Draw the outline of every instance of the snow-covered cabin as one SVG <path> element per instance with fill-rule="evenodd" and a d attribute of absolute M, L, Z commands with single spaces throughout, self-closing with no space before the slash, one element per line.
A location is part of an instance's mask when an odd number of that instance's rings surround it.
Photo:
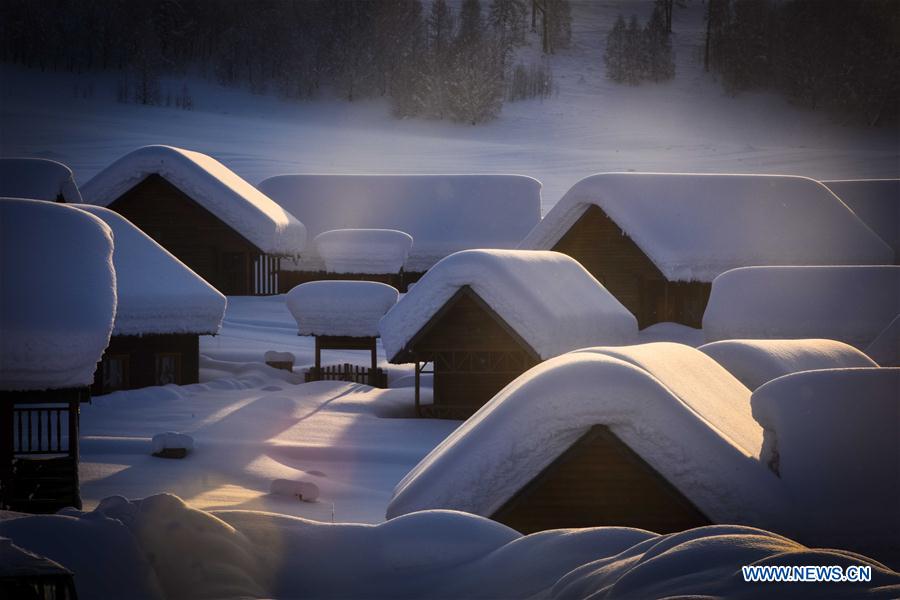
<path fill-rule="evenodd" d="M 900 179 L 878 179 L 876 180 L 835 180 L 822 182 L 848 206 L 853 212 L 894 250 L 894 264 L 900 264 Z"/>
<path fill-rule="evenodd" d="M 617 173 L 606 173 L 586 177 L 573 186 L 521 243 L 523 249 L 556 250 L 577 259 L 638 318 L 641 328 L 664 320 L 699 327 L 714 278 L 728 269 L 753 265 L 801 265 L 892 264 L 894 252 L 826 187 L 810 178 L 786 176 Z"/>
<path fill-rule="evenodd" d="M 304 223 L 312 237 L 334 229 L 393 229 L 405 232 L 412 236 L 414 243 L 404 267 L 404 277 L 383 280 L 405 290 L 406 283 L 414 281 L 439 260 L 457 251 L 479 248 L 514 248 L 541 218 L 541 183 L 532 178 L 518 175 L 337 175 L 291 174 L 268 178 L 259 184 L 259 189 Z M 311 248 L 297 261 L 282 261 L 282 291 L 305 281 L 331 278 L 326 274 L 324 261 L 315 248 Z"/>
<path fill-rule="evenodd" d="M 397 302 L 399 295 L 398 289 L 379 282 L 360 281 L 322 280 L 304 283 L 291 290 L 286 297 L 287 307 L 298 323 L 298 335 L 315 337 L 315 366 L 307 372 L 306 381 L 315 381 L 327 378 L 349 380 L 377 387 L 387 387 L 386 374 L 377 367 L 377 352 L 376 339 L 379 335 L 378 328 L 379 321 Z M 370 354 L 370 367 L 361 369 L 357 366 L 351 370 L 351 365 L 322 368 L 322 354 L 323 350 L 367 350 Z"/>
<path fill-rule="evenodd" d="M 279 288 L 278 271 L 282 258 L 300 255 L 306 244 L 306 228 L 296 218 L 236 174 L 210 156 L 188 150 L 167 146 L 155 145 L 140 148 L 122 157 L 99 173 L 82 187 L 83 202 L 108 207 L 123 215 L 221 292 L 228 295 L 240 295 L 277 293 Z"/>
<path fill-rule="evenodd" d="M 769 340 L 723 340 L 702 345 L 698 349 L 712 358 L 727 370 L 749 389 L 754 390 L 766 383 L 784 375 L 810 370 L 846 368 L 869 368 L 879 366 L 867 355 L 850 345 L 839 341 L 824 339 L 773 339 Z"/>
<path fill-rule="evenodd" d="M 0 508 L 52 513 L 63 506 L 80 506 L 78 479 L 78 415 L 80 402 L 89 400 L 95 368 L 109 342 L 116 308 L 115 275 L 112 259 L 113 241 L 111 229 L 98 218 L 66 205 L 36 200 L 0 199 L 0 271 L 4 280 L 0 288 Z"/>
<path fill-rule="evenodd" d="M 709 303 L 703 319 L 703 330 L 706 341 L 734 339 L 787 339 L 820 338 L 838 340 L 865 350 L 900 312 L 900 266 L 875 266 L 748 267 L 731 270 L 717 277 L 713 283 Z"/>
<path fill-rule="evenodd" d="M 81 196 L 72 171 L 68 166 L 53 160 L 37 158 L 1 158 L 0 163 L 0 197 L 26 198 L 49 201 L 77 203 L 81 202 Z"/>
<path fill-rule="evenodd" d="M 436 416 L 465 417 L 481 406 L 510 381 L 541 361 L 574 349 L 602 344 L 615 345 L 634 343 L 637 333 L 637 323 L 633 315 L 578 263 L 569 257 L 556 252 L 511 250 L 466 250 L 448 256 L 433 266 L 378 324 L 385 353 L 391 363 L 415 363 L 417 410 L 419 401 L 420 376 L 427 363 L 433 364 L 434 401 L 427 412 Z"/>
<path fill-rule="evenodd" d="M 780 515 L 784 502 L 780 481 L 758 458 L 763 440 L 763 430 L 751 415 L 750 391 L 712 359 L 695 349 L 670 342 L 611 348 L 590 348 L 549 359 L 517 378 L 442 442 L 398 484 L 386 511 L 389 518 L 425 509 L 454 509 L 489 517 L 525 533 L 549 529 L 592 526 L 631 526 L 659 532 L 678 531 L 712 522 L 747 524 L 783 531 Z"/>
<path fill-rule="evenodd" d="M 199 377 L 199 336 L 218 333 L 227 302 L 224 296 L 151 238 L 118 213 L 102 207 L 78 204 L 79 209 L 86 211 L 103 220 L 112 230 L 115 242 L 113 260 L 116 273 L 117 307 L 112 337 L 95 374 L 92 390 L 94 394 L 102 394 L 117 390 L 168 384 L 184 385 L 197 382 Z"/>

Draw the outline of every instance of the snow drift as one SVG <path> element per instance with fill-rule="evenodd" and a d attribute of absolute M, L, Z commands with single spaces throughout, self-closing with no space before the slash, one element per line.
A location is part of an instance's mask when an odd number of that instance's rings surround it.
<path fill-rule="evenodd" d="M 900 312 L 900 266 L 819 266 L 815 267 L 751 267 L 732 270 L 717 277 L 713 283 L 709 302 L 703 317 L 703 330 L 707 341 L 730 339 L 773 339 L 822 338 L 842 341 L 861 349 L 865 349 Z"/>
<path fill-rule="evenodd" d="M 665 536 L 626 527 L 547 531 L 524 537 L 503 525 L 472 515 L 448 511 L 430 511 L 408 515 L 379 525 L 331 524 L 255 511 L 197 511 L 175 496 L 161 495 L 130 502 L 118 496 L 105 499 L 92 514 L 71 510 L 59 516 L 29 516 L 0 522 L 0 533 L 26 549 L 43 554 L 74 571 L 80 599 L 117 597 L 126 589 L 130 598 L 449 598 L 631 598 L 662 597 L 751 598 L 780 592 L 847 599 L 896 596 L 900 588 L 900 576 L 875 560 L 840 550 L 810 549 L 781 536 L 763 530 L 738 526 L 709 526 Z M 871 566 L 873 581 L 864 583 L 769 585 L 743 583 L 741 565 L 782 565 L 826 564 Z"/>
<path fill-rule="evenodd" d="M 614 345 L 632 343 L 637 335 L 636 318 L 575 260 L 557 252 L 509 250 L 466 250 L 447 257 L 430 269 L 381 321 L 379 325 L 386 356 L 395 357 L 412 338 L 461 287 L 468 286 L 483 300 L 544 359 L 581 347 L 602 344 Z"/>
<path fill-rule="evenodd" d="M 725 368 L 748 388 L 754 390 L 767 382 L 787 374 L 810 370 L 861 367 L 874 367 L 879 366 L 867 356 L 852 346 L 838 341 L 822 339 L 801 339 L 799 340 L 727 340 L 709 343 L 698 348 Z"/>
<path fill-rule="evenodd" d="M 585 349 L 547 360 L 518 377 L 442 442 L 399 483 L 386 512 L 389 518 L 419 510 L 438 508 L 461 510 L 487 516 L 493 513 L 594 425 L 607 425 L 613 433 L 669 481 L 713 521 L 751 524 L 784 531 L 782 490 L 776 476 L 758 461 L 763 431 L 751 416 L 750 391 L 710 358 L 696 350 L 679 344 L 660 343 L 616 348 Z"/>
<path fill-rule="evenodd" d="M 365 273 L 374 274 L 397 273 L 403 268 L 413 244 L 413 238 L 405 232 L 386 229 L 339 229 L 323 232 L 315 237 L 314 244 L 317 251 L 324 261 L 326 271 L 336 273 Z"/>
<path fill-rule="evenodd" d="M 822 543 L 900 560 L 900 513 L 897 508 L 900 497 L 900 369 L 862 368 L 808 371 L 780 377 L 755 390 L 751 401 L 754 418 L 765 428 L 765 440 L 760 459 L 780 475 L 795 514 L 801 516 L 795 520 L 797 537 L 809 543 Z"/>
<path fill-rule="evenodd" d="M 397 301 L 400 293 L 393 287 L 379 282 L 359 281 L 315 281 L 302 284 L 292 289 L 286 296 L 287 306 L 297 322 L 299 334 L 360 337 L 375 337 L 379 336 L 378 325 L 379 321 Z"/>
<path fill-rule="evenodd" d="M 604 173 L 588 177 L 575 184 L 519 245 L 524 249 L 551 249 L 592 204 L 598 206 L 635 242 L 670 281 L 711 281 L 718 275 L 732 268 L 754 265 L 806 265 L 889 264 L 893 262 L 893 251 L 821 183 L 808 178 L 788 176 L 634 173 Z"/>
<path fill-rule="evenodd" d="M 111 229 L 98 218 L 65 205 L 40 201 L 0 198 L 0 271 L 4 280 L 0 290 L 0 388 L 7 390 L 36 390 L 78 387 L 92 384 L 95 368 L 108 344 L 116 308 L 116 280 L 112 260 L 113 242 Z"/>
<path fill-rule="evenodd" d="M 36 158 L 1 158 L 0 163 L 0 197 L 13 197 L 52 201 L 62 200 L 69 203 L 80 203 L 82 199 L 72 171 L 68 166 L 52 160 Z"/>
<path fill-rule="evenodd" d="M 125 218 L 111 210 L 99 206 L 80 205 L 76 207 L 88 212 L 103 220 L 113 230 L 114 244 L 113 262 L 116 272 L 116 285 L 118 301 L 113 335 L 173 334 L 180 333 L 213 334 L 218 332 L 225 312 L 226 298 L 183 263 Z"/>
<path fill-rule="evenodd" d="M 200 153 L 170 146 L 153 145 L 140 148 L 120 158 L 82 186 L 82 195 L 86 203 L 107 206 L 151 174 L 160 175 L 243 236 L 263 253 L 287 256 L 299 255 L 304 248 L 306 240 L 306 228 L 296 218 L 236 174 L 211 157 Z"/>
<path fill-rule="evenodd" d="M 410 234 L 415 241 L 406 265 L 407 271 L 425 271 L 442 258 L 457 251 L 478 248 L 514 248 L 541 218 L 541 185 L 536 179 L 518 175 L 334 175 L 292 174 L 267 178 L 259 184 L 258 188 L 303 222 L 312 237 L 332 229 L 356 228 L 396 229 Z M 313 252 L 305 252 L 298 264 L 283 261 L 283 269 L 322 270 L 322 258 Z"/>

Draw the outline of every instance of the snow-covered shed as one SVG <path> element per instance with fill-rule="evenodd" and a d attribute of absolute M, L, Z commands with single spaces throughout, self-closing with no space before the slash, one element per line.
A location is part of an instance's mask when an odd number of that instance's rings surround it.
<path fill-rule="evenodd" d="M 805 543 L 844 548 L 877 556 L 891 564 L 900 560 L 900 415 L 900 368 L 856 368 L 806 371 L 778 378 L 757 389 L 751 398 L 752 414 L 764 429 L 760 460 L 779 476 L 786 490 L 786 511 L 794 515 L 794 535 Z"/>
<path fill-rule="evenodd" d="M 377 367 L 377 352 L 376 339 L 379 335 L 378 328 L 379 321 L 398 301 L 399 293 L 397 289 L 379 282 L 365 281 L 320 280 L 304 283 L 294 288 L 287 294 L 286 301 L 288 308 L 298 323 L 298 335 L 315 336 L 315 366 L 307 372 L 306 381 L 314 381 L 326 378 L 350 378 L 351 372 L 353 381 L 379 387 L 386 387 L 386 374 Z M 322 354 L 323 350 L 367 350 L 370 354 L 370 368 L 352 368 L 348 365 L 335 368 L 322 366 Z"/>
<path fill-rule="evenodd" d="M 42 201 L 0 198 L 0 271 L 4 280 L 0 288 L 0 507 L 50 513 L 64 506 L 80 506 L 77 465 L 79 403 L 89 399 L 94 370 L 108 344 L 116 310 L 115 274 L 112 260 L 113 242 L 111 229 L 98 218 L 66 205 Z"/>
<path fill-rule="evenodd" d="M 758 459 L 764 432 L 751 415 L 750 391 L 712 359 L 695 349 L 680 344 L 654 343 L 614 348 L 607 347 L 584 349 L 546 360 L 512 382 L 442 442 L 397 485 L 387 511 L 388 518 L 424 509 L 454 509 L 489 517 L 523 532 L 560 528 L 608 525 L 636 527 L 661 532 L 678 531 L 710 522 L 747 524 L 785 531 L 780 512 L 784 504 L 780 482 Z"/>
<path fill-rule="evenodd" d="M 540 361 L 574 349 L 604 344 L 613 345 L 634 343 L 637 333 L 637 323 L 633 315 L 576 261 L 558 252 L 510 250 L 467 250 L 452 254 L 438 262 L 381 320 L 379 327 L 386 356 L 391 363 L 415 363 L 417 409 L 419 397 L 419 378 L 426 364 L 433 363 L 434 403 L 427 409 L 437 416 L 465 417 L 482 405 L 510 381 Z"/>
<path fill-rule="evenodd" d="M 199 336 L 218 333 L 227 302 L 224 296 L 151 238 L 118 213 L 102 207 L 78 204 L 79 209 L 86 211 L 103 220 L 112 230 L 114 238 L 113 261 L 116 273 L 117 308 L 112 337 L 94 376 L 93 393 L 100 394 L 122 389 L 132 389 L 155 385 L 196 383 L 199 378 Z"/>
<path fill-rule="evenodd" d="M 254 187 L 212 157 L 193 151 L 168 146 L 154 145 L 140 148 L 120 158 L 81 187 L 84 202 L 107 207 L 123 215 L 221 292 L 228 295 L 240 295 L 277 293 L 279 264 L 283 258 L 300 255 L 306 244 L 306 228 L 297 219 Z"/>
<path fill-rule="evenodd" d="M 731 270 L 717 277 L 713 283 L 709 304 L 703 319 L 703 331 L 707 341 L 731 339 L 788 339 L 821 338 L 841 341 L 864 350 L 900 312 L 900 266 L 864 266 L 748 267 Z"/>
<path fill-rule="evenodd" d="M 482 248 L 514 248 L 541 218 L 541 183 L 531 177 L 517 175 L 342 175 L 290 174 L 267 178 L 258 185 L 259 189 L 304 223 L 312 237 L 334 229 L 396 229 L 410 234 L 415 241 L 407 260 L 401 284 L 413 281 L 440 259 L 459 250 Z M 282 261 L 282 290 L 305 281 L 330 278 L 323 272 L 326 265 L 313 247 L 297 261 Z"/>
<path fill-rule="evenodd" d="M 368 278 L 374 275 L 387 275 L 395 278 L 403 269 L 414 241 L 410 235 L 402 231 L 385 229 L 340 229 L 323 232 L 315 237 L 314 244 L 316 250 L 323 261 L 329 276 L 349 274 L 363 275 Z"/>
<path fill-rule="evenodd" d="M 801 265 L 892 264 L 893 251 L 825 186 L 809 178 L 786 176 L 635 173 L 605 173 L 588 177 L 576 183 L 519 245 L 524 249 L 557 250 L 577 259 L 638 318 L 641 328 L 662 321 L 672 321 L 699 327 L 714 277 L 732 268 L 754 265 Z"/>
<path fill-rule="evenodd" d="M 0 197 L 24 198 L 60 202 L 81 203 L 81 196 L 72 171 L 68 166 L 53 160 L 38 158 L 0 158 Z"/>
<path fill-rule="evenodd" d="M 876 179 L 874 180 L 835 180 L 822 182 L 846 204 L 853 212 L 894 250 L 895 264 L 900 264 L 900 179 Z"/>
<path fill-rule="evenodd" d="M 769 340 L 721 340 L 700 346 L 698 349 L 715 360 L 751 390 L 755 390 L 767 382 L 788 374 L 811 370 L 874 367 L 879 366 L 871 358 L 853 346 L 839 341 L 824 339 L 773 339 Z"/>

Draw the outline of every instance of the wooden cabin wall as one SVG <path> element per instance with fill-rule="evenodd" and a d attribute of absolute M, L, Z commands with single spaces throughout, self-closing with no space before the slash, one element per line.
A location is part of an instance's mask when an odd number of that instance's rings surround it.
<path fill-rule="evenodd" d="M 474 292 L 457 295 L 444 307 L 409 345 L 415 355 L 422 361 L 434 361 L 433 401 L 435 406 L 451 407 L 456 411 L 452 416 L 464 418 L 482 406 L 507 384 L 538 362 L 537 357 L 512 334 L 499 316 L 473 297 Z"/>
<path fill-rule="evenodd" d="M 707 282 L 669 282 L 655 265 L 630 237 L 596 205 L 590 205 L 581 216 L 552 249 L 570 256 L 579 262 L 613 294 L 621 303 L 637 317 L 640 329 L 661 321 L 673 321 L 693 327 L 700 327 L 704 310 L 708 301 L 711 285 Z"/>
<path fill-rule="evenodd" d="M 595 426 L 490 517 L 525 534 L 551 529 L 602 526 L 620 526 L 640 528 L 660 533 L 670 533 L 710 524 L 709 520 L 680 492 L 627 446 L 605 426 Z"/>
<path fill-rule="evenodd" d="M 160 175 L 151 174 L 109 205 L 109 208 L 124 216 L 225 295 L 252 295 L 253 260 L 262 252 L 226 224 Z"/>
<path fill-rule="evenodd" d="M 104 384 L 104 371 L 107 367 L 104 362 L 108 358 L 118 359 L 124 361 L 125 369 L 125 380 L 122 387 L 116 389 L 134 389 L 168 383 L 183 385 L 199 382 L 199 336 L 195 334 L 165 334 L 160 335 L 126 336 L 113 336 L 95 372 L 92 393 L 96 395 L 104 394 L 115 390 Z M 160 371 L 165 371 L 166 364 L 171 365 L 173 360 L 177 366 L 174 381 L 160 380 Z"/>

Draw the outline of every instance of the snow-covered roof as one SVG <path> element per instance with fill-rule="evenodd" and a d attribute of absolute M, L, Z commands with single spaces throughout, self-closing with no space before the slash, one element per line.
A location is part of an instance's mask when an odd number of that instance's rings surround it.
<path fill-rule="evenodd" d="M 306 224 L 311 237 L 332 229 L 357 228 L 377 228 L 396 229 L 410 234 L 415 241 L 406 266 L 407 271 L 425 271 L 443 257 L 460 250 L 478 248 L 514 248 L 541 218 L 541 183 L 532 178 L 518 175 L 336 175 L 292 174 L 272 177 L 261 182 L 258 188 Z M 284 269 L 321 270 L 321 258 L 313 251 L 304 253 L 298 264 L 283 263 Z"/>
<path fill-rule="evenodd" d="M 397 303 L 399 292 L 391 286 L 379 282 L 363 281 L 315 281 L 298 285 L 287 293 L 286 300 L 287 306 L 297 322 L 299 335 L 319 335 L 361 337 L 378 337 L 378 322 L 391 307 Z"/>
<path fill-rule="evenodd" d="M 77 207 L 102 219 L 113 230 L 114 242 L 113 260 L 116 272 L 116 284 L 118 301 L 113 335 L 170 334 L 177 333 L 213 334 L 218 332 L 225 312 L 226 300 L 224 296 L 132 223 L 114 211 L 99 206 L 79 205 Z"/>
<path fill-rule="evenodd" d="M 394 358 L 462 286 L 468 286 L 522 338 L 543 360 L 577 348 L 602 344 L 611 345 L 634 343 L 637 333 L 636 318 L 578 263 L 568 256 L 556 252 L 511 250 L 465 250 L 444 258 L 428 271 L 382 320 L 379 326 L 386 356 Z"/>
<path fill-rule="evenodd" d="M 813 266 L 809 267 L 751 267 L 736 269 L 723 274 L 715 279 L 703 320 L 703 331 L 707 341 L 730 339 L 778 339 L 823 338 L 842 341 L 862 349 L 869 345 L 900 311 L 900 266 Z"/>
<path fill-rule="evenodd" d="M 876 180 L 838 180 L 822 182 L 844 202 L 860 219 L 893 248 L 896 260 L 900 260 L 900 179 L 878 179 Z"/>
<path fill-rule="evenodd" d="M 0 580 L 7 580 L 19 578 L 27 579 L 47 576 L 72 575 L 70 571 L 58 563 L 44 557 L 35 554 L 16 545 L 8 538 L 0 537 Z"/>
<path fill-rule="evenodd" d="M 214 158 L 197 152 L 169 146 L 153 145 L 140 148 L 120 158 L 81 187 L 85 203 L 107 206 L 153 173 L 160 175 L 245 238 L 262 252 L 275 255 L 295 256 L 303 251 L 306 241 L 306 228 L 295 217 Z"/>
<path fill-rule="evenodd" d="M 91 385 L 96 365 L 108 344 L 116 308 L 115 274 L 112 261 L 113 239 L 109 227 L 98 218 L 66 205 L 41 201 L 3 198 L 0 202 L 0 270 L 3 280 L 0 290 L 0 390 L 32 390 L 61 389 Z"/>
<path fill-rule="evenodd" d="M 413 244 L 413 238 L 405 232 L 388 229 L 339 229 L 323 232 L 315 237 L 314 244 L 317 252 L 324 262 L 326 271 L 336 273 L 359 273 L 378 274 L 397 273 L 403 268 Z"/>
<path fill-rule="evenodd" d="M 61 198 L 66 202 L 81 203 L 81 196 L 72 171 L 68 166 L 52 160 L 37 158 L 1 158 L 0 163 L 0 197 L 11 197 L 55 201 Z"/>
<path fill-rule="evenodd" d="M 787 374 L 816 369 L 850 368 L 879 366 L 871 359 L 854 347 L 839 341 L 824 339 L 796 339 L 784 340 L 775 339 L 771 340 L 723 340 L 703 345 L 698 348 L 725 368 L 748 388 L 754 390 L 767 382 Z"/>
<path fill-rule="evenodd" d="M 710 281 L 723 272 L 736 267 L 756 265 L 792 265 L 889 264 L 893 262 L 893 251 L 821 183 L 808 178 L 787 176 L 637 173 L 605 173 L 588 177 L 575 184 L 523 241 L 519 247 L 529 249 L 551 249 L 591 205 L 598 206 L 638 245 L 669 281 Z"/>
<path fill-rule="evenodd" d="M 881 366 L 886 367 L 900 367 L 900 313 L 891 322 L 865 349 L 866 354 Z"/>
<path fill-rule="evenodd" d="M 669 342 L 624 347 L 584 349 L 545 361 L 513 381 L 443 441 L 398 484 L 387 510 L 388 518 L 418 510 L 440 508 L 456 509 L 486 516 L 493 514 L 594 425 L 604 425 L 670 482 L 715 522 L 777 525 L 782 493 L 776 476 L 756 460 L 763 440 L 762 429 L 751 416 L 750 391 L 708 356 L 692 348 Z"/>
<path fill-rule="evenodd" d="M 779 473 L 792 504 L 797 535 L 807 543 L 829 545 L 882 556 L 900 556 L 900 515 L 898 508 L 900 489 L 900 369 L 864 368 L 807 371 L 778 378 L 757 389 L 751 399 L 753 415 L 766 431 L 760 460 Z"/>

